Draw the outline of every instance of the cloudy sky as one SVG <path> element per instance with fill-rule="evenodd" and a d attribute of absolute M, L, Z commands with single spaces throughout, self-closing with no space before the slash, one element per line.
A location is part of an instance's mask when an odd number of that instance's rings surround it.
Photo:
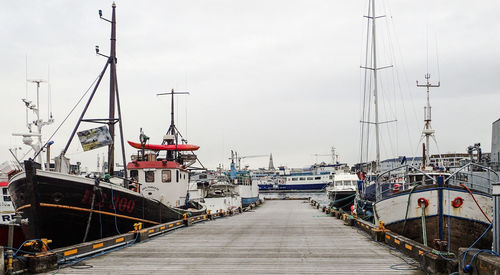
<path fill-rule="evenodd" d="M 243 155 L 265 155 L 272 153 L 276 165 L 299 167 L 319 161 L 329 161 L 328 153 L 334 145 L 341 161 L 355 164 L 360 158 L 360 122 L 364 58 L 365 54 L 367 1 L 282 0 L 248 1 L 221 0 L 201 1 L 144 1 L 118 0 L 117 5 L 117 34 L 118 78 L 126 140 L 137 140 L 140 127 L 158 144 L 169 125 L 169 99 L 155 94 L 173 89 L 191 92 L 177 98 L 177 126 L 190 143 L 200 145 L 199 156 L 205 166 L 213 168 L 220 163 L 227 167 L 231 149 Z M 423 123 L 424 90 L 415 88 L 415 80 L 423 81 L 426 70 L 432 74 L 431 82 L 441 81 L 441 87 L 432 91 L 433 120 L 439 152 L 464 152 L 468 145 L 481 141 L 484 151 L 489 152 L 491 145 L 491 123 L 500 118 L 498 78 L 500 70 L 500 24 L 497 17 L 500 1 L 484 0 L 477 3 L 463 0 L 421 1 L 377 1 L 377 14 L 388 16 L 378 20 L 380 66 L 395 65 L 381 73 L 381 115 L 383 120 L 399 120 L 382 128 L 382 158 L 420 153 L 418 142 Z M 108 19 L 111 13 L 111 1 L 40 1 L 5 1 L 0 9 L 1 111 L 0 156 L 1 161 L 12 159 L 7 149 L 21 146 L 19 157 L 27 151 L 20 138 L 10 134 L 25 131 L 25 108 L 20 98 L 35 99 L 36 91 L 34 84 L 25 84 L 27 79 L 50 79 L 54 124 L 43 129 L 45 139 L 49 138 L 96 77 L 105 63 L 105 59 L 95 55 L 94 46 L 99 45 L 102 53 L 108 53 L 110 24 L 98 18 L 99 8 Z M 67 154 L 73 162 L 81 161 L 90 169 L 95 169 L 97 156 L 105 151 L 98 150 L 85 153 L 75 139 Z M 54 137 L 53 154 L 61 151 L 82 108 L 81 104 Z M 86 118 L 106 117 L 106 107 L 108 80 L 105 80 Z M 267 166 L 267 157 L 243 159 L 243 163 L 255 168 Z M 47 117 L 47 84 L 41 84 L 42 119 Z M 83 124 L 81 131 L 97 125 Z M 127 156 L 135 152 L 132 148 L 126 147 Z"/>

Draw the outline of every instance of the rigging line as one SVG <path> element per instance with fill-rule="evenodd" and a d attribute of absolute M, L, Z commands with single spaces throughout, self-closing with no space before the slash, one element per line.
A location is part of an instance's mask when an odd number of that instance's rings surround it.
<path fill-rule="evenodd" d="M 437 33 L 434 35 L 436 36 L 435 39 L 435 44 L 436 50 L 435 48 L 436 54 L 437 71 L 438 73 L 438 82 L 440 82 L 440 72 L 439 59 L 438 44 L 437 37 Z"/>
<path fill-rule="evenodd" d="M 429 54 L 428 39 L 429 33 L 428 35 L 429 30 L 429 26 L 430 25 L 426 24 L 426 68 L 427 68 L 426 72 L 429 73 Z"/>
<path fill-rule="evenodd" d="M 412 104 L 415 121 L 418 121 L 418 116 L 416 110 L 416 109 L 412 95 L 410 91 L 411 91 L 413 86 L 411 86 L 409 81 L 408 78 L 406 66 L 403 58 L 402 57 L 402 52 L 396 29 L 394 23 L 391 24 L 392 30 L 393 35 L 394 33 L 395 44 L 397 47 L 397 51 L 394 52 L 397 56 L 397 60 L 400 60 L 400 66 L 403 72 L 404 79 L 403 79 L 406 84 L 409 97 Z M 391 23 L 394 20 L 391 15 Z"/>
<path fill-rule="evenodd" d="M 439 148 L 438 143 L 436 139 L 435 135 L 433 135 L 431 136 L 436 146 L 437 151 L 440 159 L 442 158 Z"/>
<path fill-rule="evenodd" d="M 94 85 L 104 72 L 104 71 L 100 73 L 88 88 L 82 96 L 78 101 L 73 107 L 68 114 L 60 124 L 49 138 L 45 144 L 41 148 L 39 152 L 38 151 L 34 157 L 35 158 L 50 141 L 59 130 L 73 112 L 86 95 Z"/>
<path fill-rule="evenodd" d="M 406 72 L 405 65 L 402 57 L 402 53 L 397 34 L 395 27 L 394 20 L 392 16 L 390 16 L 391 20 L 389 21 L 391 29 L 387 32 L 393 35 L 389 37 L 393 42 L 390 46 L 396 45 L 392 49 L 394 63 L 396 63 L 396 60 L 400 61 L 400 65 L 398 61 L 398 68 L 401 67 L 403 74 L 403 79 L 400 75 L 399 70 L 393 70 L 395 76 L 394 80 L 395 80 L 399 89 L 400 93 L 398 93 L 401 99 L 401 106 L 403 110 L 403 115 L 406 122 L 405 127 L 407 131 L 408 138 L 409 148 L 412 148 L 414 139 L 414 136 L 410 134 L 409 121 L 409 116 L 407 115 L 404 94 L 401 92 L 403 91 L 402 84 L 402 80 L 406 82 L 408 89 L 405 89 L 408 93 L 412 108 L 415 120 L 415 121 L 419 120 L 417 118 L 416 110 L 413 99 L 409 91 L 411 91 L 408 79 Z"/>
<path fill-rule="evenodd" d="M 413 156 L 411 164 L 413 165 L 415 158 L 417 155 L 419 150 L 420 150 L 419 146 L 423 140 L 424 136 L 425 135 L 421 135 L 421 137 L 418 142 L 416 148 L 415 152 L 413 154 L 414 158 Z"/>
<path fill-rule="evenodd" d="M 362 96 L 362 104 L 361 108 L 362 112 L 362 120 L 369 121 L 369 116 L 367 119 L 366 114 L 367 88 L 367 84 L 368 70 L 364 69 L 364 74 L 363 85 L 360 81 L 360 90 L 363 89 Z M 366 32 L 365 56 L 364 65 L 366 67 L 368 67 L 368 59 L 369 43 L 369 39 L 370 19 L 367 17 Z M 363 150 L 364 146 L 363 141 L 364 143 L 366 132 L 366 125 L 360 122 L 361 126 L 361 132 L 360 153 L 360 157 L 361 157 L 360 161 L 363 162 L 364 152 Z M 371 7 L 370 0 L 368 3 L 368 14 L 370 14 Z"/>

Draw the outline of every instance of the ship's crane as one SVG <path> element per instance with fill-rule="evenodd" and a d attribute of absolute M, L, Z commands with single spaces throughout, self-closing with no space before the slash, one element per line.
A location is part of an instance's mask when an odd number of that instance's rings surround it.
<path fill-rule="evenodd" d="M 240 170 L 241 166 L 241 159 L 251 158 L 266 157 L 269 155 L 254 155 L 242 156 L 238 156 L 238 153 L 235 151 L 231 150 L 231 158 L 228 158 L 233 162 L 235 163 L 236 169 Z"/>
<path fill-rule="evenodd" d="M 331 153 L 329 154 L 314 154 L 312 155 L 316 157 L 316 164 L 318 161 L 318 157 L 321 156 L 330 156 L 332 159 L 332 164 L 334 164 L 338 163 L 338 156 L 335 151 L 336 149 L 336 148 L 332 146 L 331 149 Z"/>

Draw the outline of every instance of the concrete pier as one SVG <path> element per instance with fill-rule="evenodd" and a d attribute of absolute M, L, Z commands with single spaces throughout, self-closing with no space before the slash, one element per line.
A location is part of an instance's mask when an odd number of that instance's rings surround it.
<path fill-rule="evenodd" d="M 58 274 L 177 274 L 181 273 L 198 274 L 373 274 L 420 274 L 417 270 L 402 270 L 410 268 L 402 259 L 403 255 L 371 240 L 365 234 L 354 227 L 344 226 L 343 222 L 311 207 L 308 202 L 295 200 L 267 201 L 255 210 L 238 215 L 198 224 L 163 235 L 105 255 L 85 260 L 72 268 L 59 269 Z"/>

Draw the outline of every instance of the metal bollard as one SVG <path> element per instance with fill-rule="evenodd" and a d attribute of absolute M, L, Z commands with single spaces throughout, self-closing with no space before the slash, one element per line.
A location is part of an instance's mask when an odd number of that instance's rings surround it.
<path fill-rule="evenodd" d="M 500 235 L 499 237 L 500 229 L 500 182 L 496 182 L 492 184 L 492 194 L 494 199 L 493 228 L 493 251 L 497 252 L 497 254 L 500 250 Z"/>

